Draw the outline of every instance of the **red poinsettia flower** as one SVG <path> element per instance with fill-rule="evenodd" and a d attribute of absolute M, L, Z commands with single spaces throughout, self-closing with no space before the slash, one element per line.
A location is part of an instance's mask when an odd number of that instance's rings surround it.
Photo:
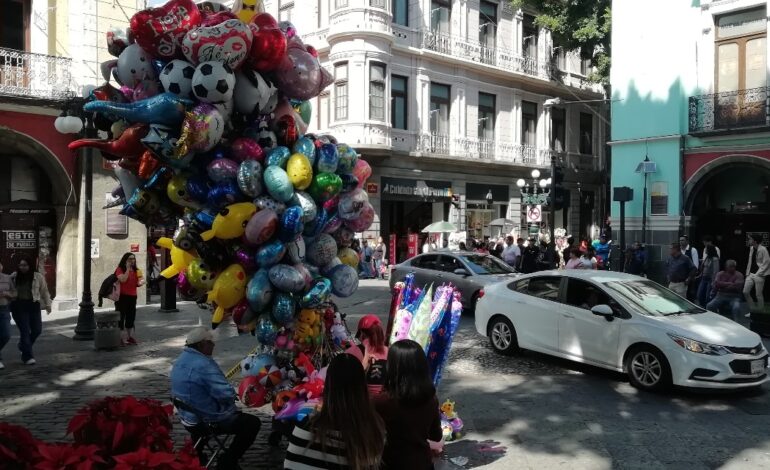
<path fill-rule="evenodd" d="M 146 448 L 142 448 L 134 452 L 121 455 L 114 457 L 116 464 L 113 470 L 172 470 L 177 457 L 173 454 L 165 452 L 154 452 Z"/>
<path fill-rule="evenodd" d="M 20 426 L 7 423 L 0 423 L 0 461 L 9 468 L 24 468 L 28 462 L 36 460 L 38 456 L 38 452 L 37 448 L 39 443 L 26 428 Z"/>
<path fill-rule="evenodd" d="M 44 444 L 39 447 L 40 455 L 40 459 L 34 466 L 34 470 L 93 470 L 97 464 L 104 464 L 105 460 L 98 454 L 99 450 L 98 446 L 73 446 L 69 444 Z"/>

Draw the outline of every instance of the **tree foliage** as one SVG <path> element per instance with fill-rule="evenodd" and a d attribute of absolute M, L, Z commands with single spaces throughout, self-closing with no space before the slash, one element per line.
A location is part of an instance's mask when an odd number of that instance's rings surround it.
<path fill-rule="evenodd" d="M 537 26 L 550 30 L 555 46 L 560 46 L 566 50 L 579 50 L 582 59 L 589 59 L 596 70 L 589 79 L 606 84 L 609 80 L 611 44 L 611 0 L 511 0 L 513 7 L 517 9 L 522 8 L 535 14 Z"/>

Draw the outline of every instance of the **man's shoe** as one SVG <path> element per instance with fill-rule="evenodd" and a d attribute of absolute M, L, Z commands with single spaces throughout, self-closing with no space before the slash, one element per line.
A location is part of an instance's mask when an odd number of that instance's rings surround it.
<path fill-rule="evenodd" d="M 34 365 L 36 364 L 36 360 L 33 358 L 31 358 L 25 361 L 24 362 L 25 365 Z"/>

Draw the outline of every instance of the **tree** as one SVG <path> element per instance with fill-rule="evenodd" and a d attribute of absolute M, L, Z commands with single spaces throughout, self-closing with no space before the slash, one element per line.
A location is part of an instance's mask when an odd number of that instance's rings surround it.
<path fill-rule="evenodd" d="M 550 30 L 555 46 L 560 46 L 566 50 L 579 50 L 582 59 L 589 59 L 595 71 L 588 79 L 607 85 L 609 81 L 611 42 L 611 0 L 511 0 L 513 7 L 517 9 L 522 8 L 535 12 L 535 25 Z"/>

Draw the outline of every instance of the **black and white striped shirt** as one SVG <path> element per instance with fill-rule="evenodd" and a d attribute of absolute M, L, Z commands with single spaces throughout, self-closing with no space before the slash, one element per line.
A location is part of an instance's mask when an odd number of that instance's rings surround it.
<path fill-rule="evenodd" d="M 284 464 L 284 469 L 297 470 L 326 469 L 335 470 L 349 470 L 344 443 L 340 441 L 337 433 L 329 433 L 325 441 L 325 453 L 320 443 L 314 441 L 313 433 L 300 425 L 296 425 L 289 439 L 289 443 Z"/>

